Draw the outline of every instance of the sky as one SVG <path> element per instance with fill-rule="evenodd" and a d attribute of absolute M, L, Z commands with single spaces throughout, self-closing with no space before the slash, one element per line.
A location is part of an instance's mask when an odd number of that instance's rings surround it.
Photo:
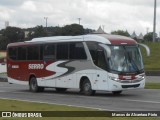
<path fill-rule="evenodd" d="M 48 26 L 59 26 L 61 27 L 68 24 L 79 23 L 78 18 L 81 18 L 80 23 L 85 28 L 97 29 L 100 25 L 104 28 L 105 32 L 109 33 L 116 30 L 127 30 L 130 34 L 134 31 L 139 35 L 140 33 L 145 34 L 148 32 L 153 32 L 153 22 L 154 4 L 154 0 L 0 0 L 0 29 L 5 29 L 5 21 L 9 21 L 9 25 L 23 28 L 34 27 L 38 25 L 43 25 L 44 27 L 46 22 L 44 18 L 45 17 L 49 18 L 47 20 Z M 159 35 L 160 29 L 160 0 L 157 0 L 157 25 L 156 31 Z"/>

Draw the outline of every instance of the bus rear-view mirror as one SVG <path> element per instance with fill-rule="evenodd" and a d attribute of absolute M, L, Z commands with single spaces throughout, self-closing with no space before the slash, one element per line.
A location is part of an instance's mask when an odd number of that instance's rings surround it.
<path fill-rule="evenodd" d="M 141 46 L 144 48 L 145 48 L 147 56 L 150 56 L 150 49 L 147 45 L 143 44 L 138 44 Z"/>

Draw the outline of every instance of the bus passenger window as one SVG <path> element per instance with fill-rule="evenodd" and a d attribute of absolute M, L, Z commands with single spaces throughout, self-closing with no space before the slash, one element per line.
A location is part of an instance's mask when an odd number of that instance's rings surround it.
<path fill-rule="evenodd" d="M 57 54 L 56 58 L 59 59 L 68 59 L 68 43 L 60 43 L 58 44 L 57 45 Z"/>
<path fill-rule="evenodd" d="M 49 45 L 46 45 L 45 47 L 44 56 L 45 60 L 55 60 L 55 45 L 53 44 Z"/>
<path fill-rule="evenodd" d="M 70 59 L 87 59 L 87 57 L 85 52 L 84 47 L 82 43 L 70 43 L 69 56 Z"/>
<path fill-rule="evenodd" d="M 40 48 L 40 60 L 43 60 L 43 53 L 44 53 L 43 49 L 43 45 L 41 45 Z"/>
<path fill-rule="evenodd" d="M 18 47 L 18 60 L 26 60 L 26 48 L 24 47 Z"/>
<path fill-rule="evenodd" d="M 9 58 L 13 60 L 17 60 L 17 48 L 9 48 L 8 51 Z"/>
<path fill-rule="evenodd" d="M 29 45 L 28 49 L 27 53 L 28 51 L 27 56 L 27 60 L 39 60 L 39 47 L 37 46 L 30 46 Z"/>

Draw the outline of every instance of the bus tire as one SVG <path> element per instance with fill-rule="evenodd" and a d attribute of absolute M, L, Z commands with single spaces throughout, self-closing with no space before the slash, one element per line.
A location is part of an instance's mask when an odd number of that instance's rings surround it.
<path fill-rule="evenodd" d="M 119 95 L 123 92 L 121 91 L 112 91 L 112 94 L 115 95 Z"/>
<path fill-rule="evenodd" d="M 67 89 L 68 88 L 55 88 L 57 92 L 65 92 Z"/>
<path fill-rule="evenodd" d="M 95 90 L 92 90 L 92 87 L 90 82 L 87 78 L 83 81 L 82 86 L 82 91 L 84 94 L 85 95 L 90 96 L 95 94 Z"/>
<path fill-rule="evenodd" d="M 44 87 L 39 87 L 37 83 L 37 79 L 35 77 L 31 77 L 30 81 L 29 86 L 31 92 L 43 92 L 44 91 Z"/>

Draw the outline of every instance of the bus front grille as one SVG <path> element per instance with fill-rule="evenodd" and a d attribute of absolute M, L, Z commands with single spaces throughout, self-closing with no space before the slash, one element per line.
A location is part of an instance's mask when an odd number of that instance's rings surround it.
<path fill-rule="evenodd" d="M 122 88 L 136 88 L 140 86 L 140 84 L 137 84 L 133 85 L 122 85 Z"/>

